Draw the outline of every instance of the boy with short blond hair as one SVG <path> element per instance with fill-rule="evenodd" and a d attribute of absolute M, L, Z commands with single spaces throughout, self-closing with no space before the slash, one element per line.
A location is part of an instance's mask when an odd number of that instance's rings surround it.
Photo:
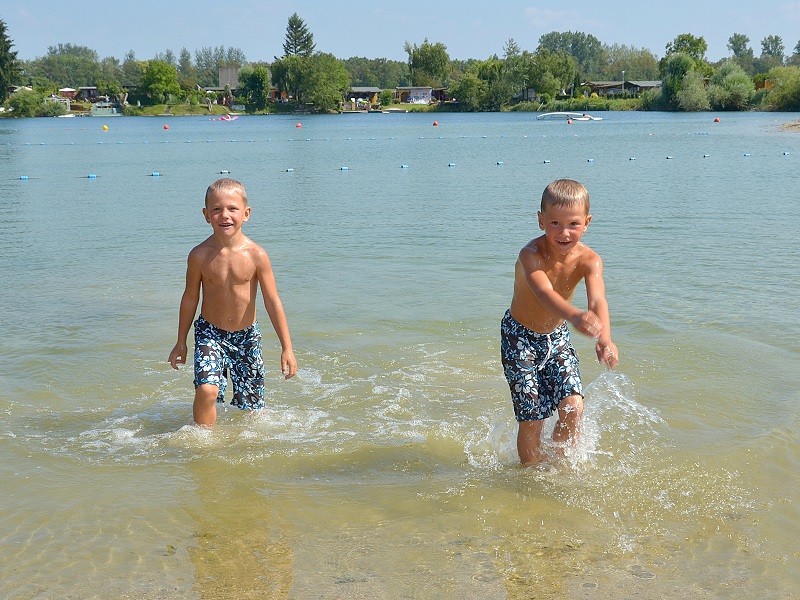
<path fill-rule="evenodd" d="M 544 460 L 541 438 L 544 420 L 558 410 L 558 418 L 552 440 L 562 446 L 577 444 L 583 408 L 583 392 L 577 356 L 569 338 L 568 321 L 581 333 L 596 339 L 596 355 L 611 370 L 618 364 L 618 351 L 611 339 L 609 310 L 605 294 L 602 259 L 580 240 L 591 222 L 589 195 L 583 184 L 567 179 L 558 179 L 544 189 L 537 223 L 544 234 L 532 240 L 520 251 L 515 268 L 514 292 L 511 305 L 501 322 L 501 352 L 505 375 L 509 385 L 519 427 L 517 441 L 518 454 L 523 465 L 536 465 Z M 585 282 L 589 309 L 582 311 L 570 304 L 580 280 Z"/>
<path fill-rule="evenodd" d="M 263 248 L 243 234 L 242 225 L 249 220 L 251 212 L 244 186 L 234 179 L 222 178 L 212 183 L 206 191 L 203 215 L 213 229 L 212 235 L 189 252 L 185 288 L 180 305 L 177 342 L 169 356 L 169 362 L 173 368 L 186 363 L 187 351 L 186 340 L 202 294 L 200 314 L 194 324 L 195 332 L 194 377 L 195 393 L 193 412 L 195 423 L 202 426 L 212 426 L 216 420 L 216 402 L 223 402 L 229 372 L 235 393 L 230 403 L 244 410 L 255 410 L 264 408 L 264 367 L 261 344 L 261 334 L 256 317 L 257 286 L 261 288 L 265 308 L 282 347 L 280 362 L 282 372 L 287 380 L 296 374 L 297 367 L 284 310 L 279 297 L 269 257 Z"/>

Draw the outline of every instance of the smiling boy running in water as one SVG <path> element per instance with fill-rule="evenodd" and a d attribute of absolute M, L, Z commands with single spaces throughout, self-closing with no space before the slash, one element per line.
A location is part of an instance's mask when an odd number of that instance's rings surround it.
<path fill-rule="evenodd" d="M 501 354 L 506 378 L 510 388 L 518 427 L 517 447 L 522 465 L 535 465 L 543 460 L 541 436 L 544 420 L 558 410 L 558 419 L 553 434 L 553 441 L 562 445 L 578 443 L 583 407 L 583 393 L 577 356 L 569 338 L 568 321 L 581 333 L 596 339 L 596 355 L 611 370 L 618 364 L 618 351 L 611 339 L 609 313 L 602 272 L 603 266 L 600 256 L 580 241 L 591 220 L 588 191 L 581 183 L 562 178 L 551 183 L 544 191 L 537 222 L 544 234 L 532 240 L 520 251 L 515 269 L 514 291 L 511 306 L 501 321 Z M 580 280 L 585 281 L 589 309 L 583 312 L 570 304 Z"/>
<path fill-rule="evenodd" d="M 264 408 L 264 367 L 261 344 L 261 334 L 256 318 L 257 286 L 261 289 L 265 307 L 282 347 L 280 362 L 282 372 L 287 380 L 296 374 L 297 367 L 284 310 L 278 294 L 270 261 L 266 252 L 242 232 L 242 225 L 249 220 L 251 211 L 243 185 L 236 180 L 224 178 L 213 182 L 207 189 L 203 214 L 213 229 L 213 234 L 189 253 L 185 289 L 180 303 L 178 340 L 169 357 L 169 362 L 176 370 L 178 364 L 185 364 L 187 356 L 186 340 L 202 293 L 201 313 L 195 322 L 195 367 L 193 416 L 197 425 L 210 426 L 216 422 L 216 402 L 223 402 L 229 371 L 235 392 L 231 404 L 247 411 Z"/>

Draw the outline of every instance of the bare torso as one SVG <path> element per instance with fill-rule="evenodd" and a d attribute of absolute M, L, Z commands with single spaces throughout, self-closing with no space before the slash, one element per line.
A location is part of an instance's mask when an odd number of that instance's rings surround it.
<path fill-rule="evenodd" d="M 554 291 L 570 303 L 578 285 L 585 275 L 585 264 L 589 254 L 594 252 L 581 243 L 568 256 L 555 256 L 547 247 L 545 238 L 542 236 L 531 241 L 522 250 L 515 266 L 514 290 L 510 310 L 512 317 L 531 330 L 541 333 L 549 333 L 555 330 L 564 320 L 544 308 L 535 295 L 528 280 L 527 267 L 523 260 L 529 265 L 534 264 L 546 275 Z M 524 253 L 533 253 L 526 257 Z"/>
<path fill-rule="evenodd" d="M 256 321 L 256 305 L 258 281 L 257 264 L 257 254 L 264 250 L 244 235 L 242 243 L 233 247 L 217 247 L 210 238 L 193 250 L 198 261 L 201 279 L 202 299 L 200 313 L 203 318 L 215 326 L 227 331 L 237 331 L 245 329 Z"/>

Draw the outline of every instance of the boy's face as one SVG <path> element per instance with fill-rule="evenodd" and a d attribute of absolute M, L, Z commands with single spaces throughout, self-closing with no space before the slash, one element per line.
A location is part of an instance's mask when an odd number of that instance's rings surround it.
<path fill-rule="evenodd" d="M 216 190 L 209 193 L 206 199 L 206 205 L 203 209 L 203 213 L 208 223 L 212 225 L 215 234 L 230 236 L 241 231 L 242 224 L 249 219 L 251 208 L 244 201 L 240 194 L 234 190 Z"/>
<path fill-rule="evenodd" d="M 576 246 L 587 229 L 592 217 L 586 213 L 584 206 L 578 203 L 568 206 L 547 206 L 544 211 L 538 211 L 538 221 L 540 229 L 544 231 L 547 242 L 550 247 L 562 255 L 566 255 Z"/>

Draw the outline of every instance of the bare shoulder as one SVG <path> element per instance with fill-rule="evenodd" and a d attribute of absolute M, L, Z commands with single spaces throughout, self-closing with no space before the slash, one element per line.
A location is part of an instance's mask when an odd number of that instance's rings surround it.
<path fill-rule="evenodd" d="M 581 242 L 578 247 L 579 251 L 579 259 L 581 267 L 585 270 L 587 274 L 601 272 L 603 265 L 600 255 L 587 245 Z"/>

